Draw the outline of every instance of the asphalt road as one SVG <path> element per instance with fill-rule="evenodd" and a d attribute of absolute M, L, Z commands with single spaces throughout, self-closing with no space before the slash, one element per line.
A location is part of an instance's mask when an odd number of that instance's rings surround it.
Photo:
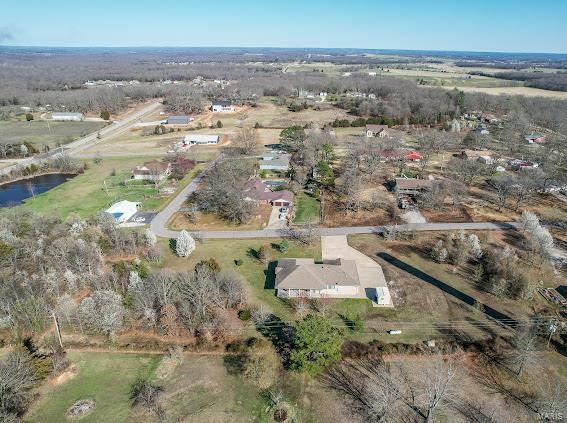
<path fill-rule="evenodd" d="M 171 230 L 166 227 L 168 221 L 181 207 L 187 197 L 195 191 L 204 174 L 213 166 L 216 161 L 221 160 L 221 155 L 216 160 L 208 164 L 206 168 L 170 202 L 162 211 L 157 214 L 150 224 L 150 228 L 158 237 L 175 238 L 179 235 L 179 231 Z M 471 222 L 469 223 L 421 223 L 396 225 L 396 229 L 403 231 L 434 231 L 457 230 L 501 230 L 514 229 L 518 226 L 516 222 Z M 207 231 L 191 232 L 195 237 L 206 239 L 233 239 L 256 238 L 294 237 L 295 233 L 288 229 L 265 229 L 263 230 L 225 231 Z M 385 226 L 357 226 L 353 227 L 321 228 L 319 233 L 323 236 L 359 234 L 379 234 L 385 231 Z"/>
<path fill-rule="evenodd" d="M 156 111 L 161 106 L 161 102 L 155 102 L 132 114 L 119 121 L 116 121 L 97 132 L 92 133 L 76 140 L 59 148 L 54 149 L 47 153 L 40 154 L 18 161 L 13 165 L 0 169 L 0 174 L 7 174 L 16 169 L 27 166 L 33 163 L 38 163 L 43 160 L 61 153 L 65 153 L 71 155 L 76 155 L 85 148 L 98 144 L 127 131 L 131 125 L 137 122 L 145 116 Z M 101 138 L 96 137 L 100 132 Z"/>

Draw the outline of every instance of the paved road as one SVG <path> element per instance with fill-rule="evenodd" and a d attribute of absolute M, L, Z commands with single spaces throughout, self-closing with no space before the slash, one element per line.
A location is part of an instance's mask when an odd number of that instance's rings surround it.
<path fill-rule="evenodd" d="M 150 223 L 150 229 L 158 236 L 170 238 L 175 238 L 178 236 L 179 232 L 167 228 L 167 223 L 170 219 L 181 207 L 189 195 L 190 195 L 197 190 L 198 186 L 206 172 L 212 168 L 218 161 L 222 160 L 224 156 L 221 154 L 216 159 L 208 163 L 202 171 L 184 188 L 176 196 L 165 208 L 156 215 Z"/>
<path fill-rule="evenodd" d="M 119 135 L 129 130 L 130 126 L 149 114 L 154 112 L 161 106 L 161 102 L 155 102 L 132 114 L 119 121 L 116 121 L 97 132 L 92 133 L 76 140 L 59 148 L 54 149 L 47 153 L 39 154 L 26 159 L 19 160 L 13 165 L 0 169 L 0 174 L 7 174 L 13 170 L 27 166 L 33 163 L 37 163 L 48 158 L 64 152 L 70 155 L 75 155 L 85 148 L 106 141 L 111 138 Z M 96 137 L 99 132 L 102 138 Z"/>

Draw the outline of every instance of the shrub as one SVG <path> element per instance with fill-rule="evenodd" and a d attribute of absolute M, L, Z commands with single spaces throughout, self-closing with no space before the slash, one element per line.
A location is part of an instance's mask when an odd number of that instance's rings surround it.
<path fill-rule="evenodd" d="M 243 260 L 241 259 L 235 259 L 234 262 L 236 266 L 241 266 L 243 264 Z"/>
<path fill-rule="evenodd" d="M 247 309 L 243 309 L 238 312 L 238 316 L 240 320 L 245 321 L 247 321 L 251 319 L 251 311 Z"/>

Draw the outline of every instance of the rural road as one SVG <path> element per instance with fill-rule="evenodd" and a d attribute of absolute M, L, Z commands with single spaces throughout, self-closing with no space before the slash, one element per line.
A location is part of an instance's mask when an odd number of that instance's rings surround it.
<path fill-rule="evenodd" d="M 221 156 L 208 164 L 206 168 L 188 185 L 160 212 L 154 218 L 150 224 L 150 229 L 158 236 L 168 238 L 175 238 L 179 235 L 179 231 L 167 229 L 167 222 L 181 207 L 188 196 L 195 192 L 203 176 L 217 161 L 222 160 Z M 514 229 L 518 226 L 516 222 L 468 222 L 466 223 L 420 223 L 396 225 L 397 229 L 401 231 L 434 231 L 457 230 L 499 230 Z M 256 238 L 293 237 L 293 231 L 286 229 L 265 229 L 263 230 L 223 231 L 207 231 L 191 232 L 194 236 L 204 239 L 233 239 Z M 385 226 L 356 226 L 352 227 L 321 228 L 319 233 L 323 236 L 358 234 L 376 234 L 385 232 Z"/>
<path fill-rule="evenodd" d="M 120 121 L 116 121 L 99 131 L 90 134 L 76 140 L 61 147 L 54 149 L 47 153 L 40 154 L 22 160 L 18 160 L 15 164 L 0 169 L 0 175 L 4 174 L 8 174 L 13 170 L 28 166 L 33 163 L 37 163 L 48 158 L 61 153 L 66 153 L 70 155 L 76 155 L 83 149 L 98 144 L 127 131 L 132 125 L 136 123 L 145 116 L 156 111 L 161 106 L 161 102 L 155 102 L 129 115 Z M 100 132 L 101 138 L 96 137 Z"/>

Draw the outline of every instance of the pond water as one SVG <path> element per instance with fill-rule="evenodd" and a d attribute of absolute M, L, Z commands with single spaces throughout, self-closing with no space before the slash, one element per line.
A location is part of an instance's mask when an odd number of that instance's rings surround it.
<path fill-rule="evenodd" d="M 15 181 L 0 186 L 0 207 L 14 206 L 22 203 L 25 199 L 45 192 L 57 186 L 74 177 L 74 174 L 47 174 Z"/>

